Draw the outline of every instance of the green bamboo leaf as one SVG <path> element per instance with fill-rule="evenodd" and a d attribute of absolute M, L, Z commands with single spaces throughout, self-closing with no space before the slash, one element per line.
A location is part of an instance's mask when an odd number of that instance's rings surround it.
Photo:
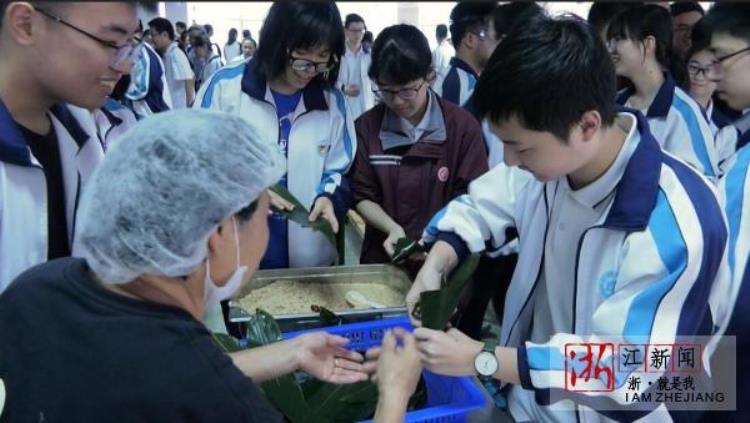
<path fill-rule="evenodd" d="M 333 312 L 326 308 L 314 304 L 310 306 L 312 312 L 319 313 L 319 315 L 322 323 L 326 326 L 339 326 L 343 323 L 343 319 L 337 315 Z"/>
<path fill-rule="evenodd" d="M 252 315 L 246 323 L 246 334 L 248 341 L 248 346 L 253 347 L 271 344 L 282 340 L 281 330 L 273 316 L 261 309 L 257 309 L 255 315 Z"/>
<path fill-rule="evenodd" d="M 309 216 L 310 212 L 294 195 L 281 185 L 276 185 L 269 188 L 270 190 L 295 206 L 292 211 L 274 209 L 275 212 L 282 214 L 288 219 L 297 223 L 301 226 L 311 228 L 324 234 L 334 247 L 336 246 L 336 236 L 329 222 L 321 217 L 313 222 L 309 222 Z"/>
<path fill-rule="evenodd" d="M 416 241 L 405 238 L 400 238 L 396 243 L 394 250 L 394 254 L 391 260 L 392 263 L 399 265 L 405 262 L 408 258 L 408 257 L 417 252 L 423 252 L 425 251 L 421 244 Z"/>
<path fill-rule="evenodd" d="M 242 350 L 242 348 L 237 340 L 232 336 L 227 334 L 221 333 L 212 333 L 213 340 L 217 345 L 220 349 L 226 353 L 230 353 L 235 352 Z"/>
<path fill-rule="evenodd" d="M 479 261 L 479 255 L 474 254 L 464 260 L 459 267 L 452 272 L 447 283 L 444 281 L 442 289 L 437 290 L 421 292 L 419 304 L 420 319 L 423 326 L 430 329 L 439 330 L 444 329 L 451 317 L 460 299 L 460 295 L 467 282 L 469 281 L 477 266 Z"/>

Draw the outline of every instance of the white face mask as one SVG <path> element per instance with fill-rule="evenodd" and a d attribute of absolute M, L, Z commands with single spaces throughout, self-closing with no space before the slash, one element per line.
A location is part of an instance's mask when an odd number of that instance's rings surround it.
<path fill-rule="evenodd" d="M 218 305 L 222 301 L 231 298 L 239 289 L 242 283 L 244 276 L 248 270 L 247 266 L 240 266 L 240 256 L 239 243 L 236 220 L 233 217 L 233 224 L 236 247 L 236 259 L 237 267 L 224 286 L 219 286 L 211 279 L 210 272 L 210 258 L 206 259 L 206 272 L 204 280 L 204 301 L 205 309 L 208 310 Z"/>

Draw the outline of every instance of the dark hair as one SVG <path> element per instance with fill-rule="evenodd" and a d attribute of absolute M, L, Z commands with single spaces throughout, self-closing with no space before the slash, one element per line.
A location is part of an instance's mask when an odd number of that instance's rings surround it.
<path fill-rule="evenodd" d="M 617 14 L 630 8 L 642 6 L 644 2 L 633 2 L 625 1 L 619 2 L 599 1 L 595 1 L 591 6 L 588 14 L 587 21 L 596 29 L 597 33 L 601 32 Z"/>
<path fill-rule="evenodd" d="M 157 17 L 148 22 L 148 26 L 154 30 L 159 33 L 164 33 L 166 32 L 170 40 L 175 40 L 175 30 L 171 22 L 163 17 Z"/>
<path fill-rule="evenodd" d="M 365 24 L 365 21 L 360 15 L 353 13 L 346 15 L 345 20 L 344 27 L 348 29 L 350 24 L 355 23 L 362 22 L 360 23 Z"/>
<path fill-rule="evenodd" d="M 187 28 L 186 23 L 181 21 L 177 21 L 175 24 L 175 27 L 180 27 L 184 29 L 186 29 Z"/>
<path fill-rule="evenodd" d="M 730 35 L 741 39 L 750 44 L 750 4 L 746 3 L 733 3 L 715 2 L 704 19 L 712 34 L 721 33 L 726 33 Z"/>
<path fill-rule="evenodd" d="M 491 56 L 478 81 L 474 93 L 474 106 L 480 116 L 487 115 L 492 122 L 499 122 L 515 116 L 527 129 L 549 132 L 563 140 L 567 140 L 571 129 L 586 111 L 596 110 L 601 116 L 603 125 L 609 126 L 614 122 L 616 89 L 614 67 L 607 49 L 599 36 L 590 25 L 575 17 L 550 18 L 544 15 L 515 28 L 498 46 Z"/>
<path fill-rule="evenodd" d="M 237 40 L 238 32 L 236 28 L 231 28 L 229 31 L 227 45 L 229 45 L 234 44 Z"/>
<path fill-rule="evenodd" d="M 697 2 L 691 1 L 674 1 L 670 6 L 670 13 L 673 18 L 681 14 L 691 12 L 698 12 L 702 15 L 705 15 L 705 12 L 701 5 Z"/>
<path fill-rule="evenodd" d="M 372 63 L 367 75 L 377 83 L 386 82 L 390 84 L 404 84 L 417 79 L 429 76 L 432 70 L 431 61 L 431 54 L 428 41 L 422 32 L 414 26 L 405 24 L 399 24 L 385 28 L 377 37 L 372 48 Z"/>
<path fill-rule="evenodd" d="M 371 31 L 367 30 L 363 35 L 362 42 L 364 43 L 366 42 L 373 43 L 374 41 L 373 33 Z"/>
<path fill-rule="evenodd" d="M 672 47 L 673 37 L 673 32 L 671 16 L 665 8 L 655 5 L 646 5 L 628 9 L 615 16 L 609 25 L 607 32 L 607 39 L 617 38 L 643 42 L 649 35 L 655 38 L 655 58 L 660 65 L 669 71 L 678 83 L 683 83 L 687 78 L 683 62 L 674 52 Z"/>
<path fill-rule="evenodd" d="M 545 14 L 545 10 L 535 2 L 514 2 L 498 6 L 493 12 L 493 18 L 494 28 L 497 36 L 506 35 L 512 31 L 516 25 L 524 22 L 528 19 L 532 18 L 536 16 Z"/>
<path fill-rule="evenodd" d="M 480 27 L 485 26 L 492 12 L 496 6 L 493 2 L 468 2 L 459 2 L 452 10 L 450 16 L 450 30 L 453 47 L 457 50 L 467 32 L 473 31 Z"/>
<path fill-rule="evenodd" d="M 194 48 L 202 47 L 206 47 L 210 49 L 211 45 L 210 40 L 206 35 L 199 35 L 192 40 L 191 45 Z"/>
<path fill-rule="evenodd" d="M 213 32 L 213 28 L 211 24 L 206 24 L 202 26 L 205 30 L 207 34 L 211 34 Z"/>
<path fill-rule="evenodd" d="M 436 37 L 441 41 L 447 38 L 448 30 L 446 25 L 444 24 L 438 24 L 436 28 Z"/>
<path fill-rule="evenodd" d="M 246 29 L 242 31 L 243 39 L 252 38 L 251 35 L 251 31 Z"/>
<path fill-rule="evenodd" d="M 690 83 L 689 75 L 687 71 L 687 65 L 693 55 L 701 51 L 710 49 L 710 44 L 711 32 L 704 18 L 701 18 L 693 27 L 691 34 L 691 46 L 687 51 L 683 62 L 684 66 L 684 72 L 688 76 L 685 81 L 681 84 L 681 88 L 686 91 L 689 91 Z"/>
<path fill-rule="evenodd" d="M 289 61 L 290 53 L 296 49 L 308 49 L 323 45 L 327 45 L 331 52 L 331 63 L 337 63 L 343 55 L 345 46 L 343 27 L 339 11 L 333 0 L 317 1 L 299 1 L 277 0 L 272 5 L 261 29 L 258 49 L 254 57 L 259 75 L 267 80 L 271 80 L 283 74 Z M 338 73 L 338 64 L 325 76 L 319 73 L 315 79 L 325 82 L 330 86 L 334 86 Z"/>

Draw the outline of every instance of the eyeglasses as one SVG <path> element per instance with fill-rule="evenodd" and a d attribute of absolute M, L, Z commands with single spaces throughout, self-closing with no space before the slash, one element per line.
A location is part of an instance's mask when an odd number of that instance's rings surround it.
<path fill-rule="evenodd" d="M 133 63 L 137 58 L 145 41 L 134 36 L 131 41 L 124 45 L 117 45 L 116 43 L 102 39 L 66 21 L 59 17 L 39 8 L 34 8 L 42 15 L 58 23 L 68 27 L 86 36 L 104 46 L 116 51 L 111 63 L 111 67 L 116 67 L 128 61 Z"/>
<path fill-rule="evenodd" d="M 413 88 L 409 88 L 398 90 L 389 90 L 385 89 L 375 90 L 373 88 L 373 93 L 380 99 L 388 100 L 392 100 L 396 95 L 404 100 L 412 100 L 416 98 L 419 91 L 425 83 L 426 81 L 423 80 L 418 87 Z"/>
<path fill-rule="evenodd" d="M 708 78 L 713 75 L 713 71 L 714 67 L 713 64 L 706 66 L 700 66 L 700 63 L 692 62 L 687 65 L 687 69 L 689 74 L 691 78 L 696 78 L 702 74 L 704 78 Z"/>
<path fill-rule="evenodd" d="M 487 30 L 483 29 L 478 32 L 470 31 L 466 31 L 475 35 L 479 38 L 483 40 L 487 38 L 488 38 Z"/>
<path fill-rule="evenodd" d="M 738 55 L 745 52 L 750 51 L 750 46 L 743 49 L 741 49 L 733 53 L 728 54 L 723 56 L 717 57 L 716 58 L 713 63 L 715 65 L 721 64 L 721 63 L 730 58 Z"/>
<path fill-rule="evenodd" d="M 290 56 L 290 60 L 292 69 L 299 72 L 303 72 L 308 73 L 312 71 L 318 73 L 322 73 L 327 72 L 332 69 L 334 65 L 331 60 L 324 62 L 314 62 L 306 59 L 298 58 Z"/>

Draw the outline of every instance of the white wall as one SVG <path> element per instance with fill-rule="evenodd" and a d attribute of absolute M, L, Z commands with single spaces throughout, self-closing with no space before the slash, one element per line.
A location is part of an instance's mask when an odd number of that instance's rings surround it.
<path fill-rule="evenodd" d="M 183 20 L 189 25 L 193 23 L 203 24 L 208 23 L 213 25 L 215 34 L 213 41 L 222 45 L 226 42 L 228 32 L 231 27 L 237 28 L 240 33 L 244 29 L 251 29 L 253 38 L 258 39 L 263 20 L 273 2 L 212 2 L 161 2 L 160 7 L 166 5 L 166 17 L 172 21 Z M 445 1 L 433 2 L 387 2 L 343 1 L 337 3 L 343 20 L 348 13 L 357 13 L 363 17 L 368 28 L 375 36 L 386 27 L 398 23 L 409 23 L 418 26 L 428 38 L 432 49 L 435 45 L 434 35 L 436 26 L 441 23 L 449 25 L 449 15 L 456 2 Z M 540 3 L 554 15 L 564 12 L 574 13 L 585 19 L 592 2 L 562 2 L 550 1 Z M 707 10 L 713 2 L 699 2 Z"/>

